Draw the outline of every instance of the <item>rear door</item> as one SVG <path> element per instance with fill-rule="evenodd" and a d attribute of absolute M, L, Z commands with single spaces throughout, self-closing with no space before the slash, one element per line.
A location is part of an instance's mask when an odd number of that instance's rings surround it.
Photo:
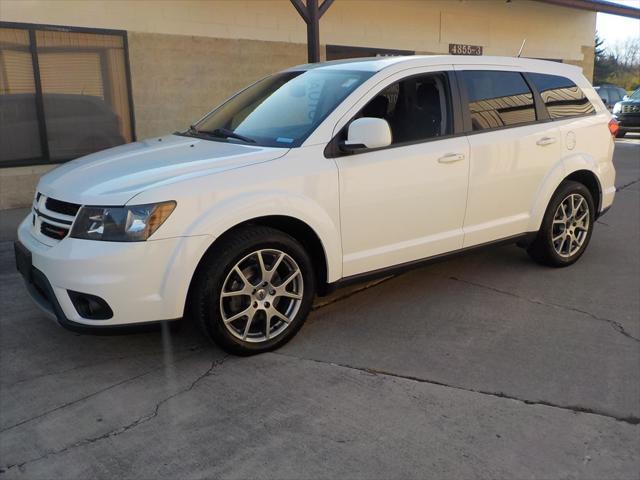
<path fill-rule="evenodd" d="M 472 66 L 457 66 L 458 81 L 461 86 L 462 105 L 470 147 L 470 169 L 468 199 L 464 225 L 464 248 L 525 233 L 528 227 L 533 202 L 537 192 L 550 169 L 560 158 L 561 146 L 559 130 L 553 123 L 547 121 L 546 111 L 538 106 L 532 90 L 521 72 L 504 67 Z"/>

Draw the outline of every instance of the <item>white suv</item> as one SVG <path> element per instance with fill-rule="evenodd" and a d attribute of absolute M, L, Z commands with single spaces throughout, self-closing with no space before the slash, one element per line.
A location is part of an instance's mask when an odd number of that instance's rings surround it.
<path fill-rule="evenodd" d="M 447 254 L 505 241 L 520 243 L 538 262 L 558 267 L 576 262 L 588 245 L 595 219 L 611 206 L 615 195 L 612 133 L 616 125 L 595 91 L 577 67 L 529 59 L 490 57 L 416 56 L 343 61 L 295 67 L 260 80 L 231 98 L 186 131 L 121 146 L 66 163 L 40 179 L 31 214 L 19 225 L 16 262 L 35 301 L 66 327 L 107 329 L 122 325 L 180 318 L 190 312 L 206 334 L 225 349 L 241 355 L 262 352 L 282 346 L 301 328 L 315 297 L 338 285 L 406 267 Z"/>

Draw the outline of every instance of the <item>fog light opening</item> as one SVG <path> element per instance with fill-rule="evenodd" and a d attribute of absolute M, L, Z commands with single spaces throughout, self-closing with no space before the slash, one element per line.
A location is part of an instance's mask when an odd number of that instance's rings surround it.
<path fill-rule="evenodd" d="M 86 319 L 97 320 L 105 320 L 113 317 L 113 312 L 105 300 L 97 296 L 69 290 L 68 293 L 71 300 L 76 310 L 80 316 Z"/>

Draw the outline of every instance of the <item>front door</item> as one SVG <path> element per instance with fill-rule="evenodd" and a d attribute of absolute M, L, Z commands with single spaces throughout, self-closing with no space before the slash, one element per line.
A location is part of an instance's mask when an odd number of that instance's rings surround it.
<path fill-rule="evenodd" d="M 454 136 L 450 89 L 445 73 L 428 73 L 397 80 L 371 93 L 368 103 L 353 117 L 376 117 L 388 120 L 392 133 L 392 145 L 378 150 L 363 150 L 355 154 L 340 156 L 336 159 L 339 170 L 341 223 L 344 260 L 343 275 L 350 276 L 428 257 L 461 248 L 463 240 L 462 228 L 466 204 L 469 161 L 469 145 L 465 136 Z"/>

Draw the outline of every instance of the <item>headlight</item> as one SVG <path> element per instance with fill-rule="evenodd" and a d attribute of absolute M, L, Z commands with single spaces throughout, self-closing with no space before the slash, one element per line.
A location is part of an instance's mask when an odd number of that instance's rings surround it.
<path fill-rule="evenodd" d="M 119 207 L 105 207 L 83 206 L 79 211 L 71 232 L 71 238 L 124 242 L 135 241 L 145 241 L 159 228 L 172 212 L 177 204 L 174 200 L 160 203 Z"/>
<path fill-rule="evenodd" d="M 616 103 L 613 108 L 613 112 L 614 114 L 618 113 L 622 110 L 622 106 L 621 103 Z"/>

